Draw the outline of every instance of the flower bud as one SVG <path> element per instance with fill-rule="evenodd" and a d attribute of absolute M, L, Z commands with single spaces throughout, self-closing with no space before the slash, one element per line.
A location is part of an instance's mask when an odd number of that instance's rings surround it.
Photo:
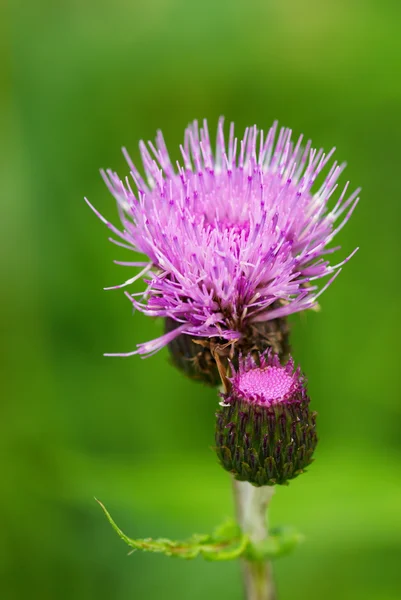
<path fill-rule="evenodd" d="M 257 486 L 283 484 L 299 475 L 312 461 L 312 455 L 317 444 L 316 425 L 316 413 L 309 410 L 309 399 L 306 389 L 306 381 L 299 368 L 294 371 L 294 363 L 291 356 L 285 366 L 281 365 L 277 355 L 268 350 L 259 356 L 258 362 L 252 355 L 240 359 L 237 372 L 232 368 L 231 388 L 228 394 L 222 394 L 223 400 L 216 415 L 216 451 L 222 466 L 240 481 L 247 481 Z"/>

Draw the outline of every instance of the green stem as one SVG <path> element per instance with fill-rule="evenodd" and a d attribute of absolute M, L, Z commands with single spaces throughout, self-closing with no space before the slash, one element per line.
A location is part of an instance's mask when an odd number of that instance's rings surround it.
<path fill-rule="evenodd" d="M 266 512 L 269 503 L 274 493 L 274 487 L 270 486 L 255 487 L 247 482 L 241 482 L 233 480 L 234 495 L 238 522 L 244 532 L 248 534 L 252 542 L 257 543 L 266 539 L 268 535 Z M 246 600 L 276 600 L 274 584 L 272 576 L 272 567 L 270 561 L 247 560 L 243 560 L 243 574 Z"/>

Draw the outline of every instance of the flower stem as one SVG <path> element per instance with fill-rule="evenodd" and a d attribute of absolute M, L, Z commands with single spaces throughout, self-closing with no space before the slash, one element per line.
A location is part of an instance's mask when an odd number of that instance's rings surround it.
<path fill-rule="evenodd" d="M 241 482 L 233 479 L 234 495 L 238 522 L 243 532 L 248 534 L 252 542 L 256 543 L 261 542 L 267 538 L 268 534 L 267 520 L 266 513 L 268 505 L 274 493 L 274 486 L 268 486 L 256 487 L 247 482 Z M 272 567 L 270 561 L 246 560 L 243 561 L 243 570 L 245 593 L 246 600 L 276 600 L 276 595 L 272 575 Z"/>

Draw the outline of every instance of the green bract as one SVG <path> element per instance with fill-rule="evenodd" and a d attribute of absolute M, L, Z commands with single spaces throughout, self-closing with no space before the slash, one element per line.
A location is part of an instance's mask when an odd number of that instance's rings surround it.
<path fill-rule="evenodd" d="M 270 405 L 261 405 L 233 398 L 228 405 L 224 405 L 217 411 L 216 434 L 216 451 L 222 466 L 240 481 L 247 481 L 257 486 L 283 484 L 302 473 L 312 461 L 312 455 L 317 444 L 316 425 L 316 413 L 309 410 L 309 398 L 305 397 L 290 403 L 279 403 Z"/>

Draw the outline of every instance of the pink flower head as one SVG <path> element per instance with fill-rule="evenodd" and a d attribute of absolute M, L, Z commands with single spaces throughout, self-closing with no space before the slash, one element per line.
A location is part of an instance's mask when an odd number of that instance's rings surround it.
<path fill-rule="evenodd" d="M 222 395 L 229 402 L 231 397 L 245 402 L 267 407 L 278 404 L 304 401 L 306 397 L 306 381 L 299 368 L 295 370 L 293 358 L 290 356 L 285 366 L 281 364 L 278 356 L 269 349 L 260 355 L 257 363 L 250 353 L 246 358 L 239 356 L 239 366 L 237 371 L 232 365 L 233 376 L 230 380 L 233 390 L 227 395 Z"/>
<path fill-rule="evenodd" d="M 158 339 L 139 345 L 136 350 L 119 356 L 154 353 L 183 333 L 195 338 L 218 338 L 235 343 L 249 326 L 315 307 L 318 298 L 340 272 L 340 268 L 354 253 L 337 265 L 331 265 L 326 257 L 334 250 L 326 248 L 350 217 L 358 201 L 358 190 L 347 197 L 347 183 L 336 201 L 329 202 L 337 189 L 337 181 L 345 166 L 334 162 L 319 185 L 314 184 L 331 159 L 334 149 L 327 154 L 311 148 L 311 141 L 302 147 L 302 135 L 295 144 L 291 140 L 291 130 L 283 128 L 277 133 L 277 123 L 265 134 L 254 126 L 246 129 L 242 139 L 237 139 L 231 123 L 228 142 L 223 133 L 223 119 L 219 120 L 216 149 L 212 150 L 206 120 L 200 130 L 196 121 L 187 128 L 181 149 L 182 163 L 172 166 L 162 134 L 158 132 L 155 145 L 139 143 L 145 174 L 144 179 L 124 151 L 132 175 L 122 180 L 111 170 L 102 173 L 107 186 L 117 201 L 121 222 L 121 230 L 115 227 L 90 206 L 118 239 L 110 239 L 116 244 L 141 253 L 148 258 L 143 262 L 118 263 L 140 270 L 123 283 L 108 289 L 122 288 L 145 276 L 146 289 L 140 294 L 125 293 L 135 308 L 150 316 L 168 317 L 177 322 L 177 327 Z M 328 281 L 319 287 L 318 282 L 328 276 Z"/>
<path fill-rule="evenodd" d="M 215 448 L 221 465 L 238 480 L 247 481 L 255 485 L 268 485 L 283 484 L 302 473 L 312 460 L 312 456 L 318 441 L 316 431 L 316 413 L 309 410 L 310 401 L 307 391 L 306 381 L 299 368 L 295 370 L 292 358 L 282 367 L 278 356 L 269 349 L 261 354 L 255 352 L 256 360 L 250 355 L 245 358 L 239 356 L 239 366 L 237 370 L 232 369 L 231 387 L 226 394 L 221 394 L 223 399 L 216 414 Z"/>

